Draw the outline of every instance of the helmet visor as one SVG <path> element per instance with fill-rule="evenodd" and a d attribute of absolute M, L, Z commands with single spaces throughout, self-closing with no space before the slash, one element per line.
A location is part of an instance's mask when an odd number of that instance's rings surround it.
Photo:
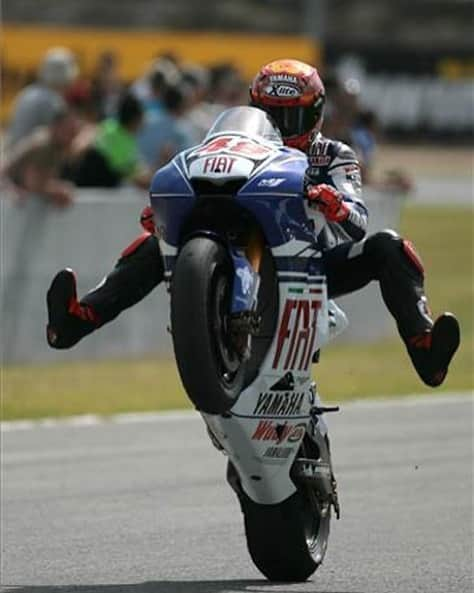
<path fill-rule="evenodd" d="M 307 133 L 313 129 L 321 114 L 322 105 L 317 107 L 313 106 L 264 106 L 265 110 L 272 118 L 275 122 L 284 138 L 289 138 L 295 136 L 299 136 Z"/>

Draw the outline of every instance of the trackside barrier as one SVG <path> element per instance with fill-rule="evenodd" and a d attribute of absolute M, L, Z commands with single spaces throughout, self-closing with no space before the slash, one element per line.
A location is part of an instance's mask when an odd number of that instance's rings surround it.
<path fill-rule="evenodd" d="M 118 191 L 104 190 L 78 190 L 76 204 L 68 210 L 57 210 L 34 196 L 21 207 L 5 196 L 0 200 L 2 227 L 1 283 L 1 340 L 3 361 L 7 363 L 50 362 L 61 360 L 81 360 L 114 357 L 138 357 L 148 353 L 159 356 L 171 356 L 172 344 L 167 328 L 169 321 L 168 295 L 163 285 L 131 309 L 123 313 L 120 317 L 68 351 L 54 351 L 48 347 L 45 338 L 46 310 L 45 294 L 56 270 L 70 266 L 77 272 L 79 295 L 94 287 L 113 266 L 122 251 L 140 232 L 138 220 L 141 209 L 147 202 L 145 195 L 127 187 Z M 339 300 L 348 315 L 351 327 L 339 338 L 345 340 L 374 340 L 394 333 L 394 324 L 383 306 L 377 285 L 372 285 L 354 295 Z M 371 214 L 371 230 L 398 226 L 401 201 L 398 197 L 367 191 L 365 195 Z"/>

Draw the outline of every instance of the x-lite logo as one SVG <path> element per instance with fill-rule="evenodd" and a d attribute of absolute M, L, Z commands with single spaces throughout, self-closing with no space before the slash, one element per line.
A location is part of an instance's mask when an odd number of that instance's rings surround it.
<path fill-rule="evenodd" d="M 315 343 L 318 314 L 321 306 L 321 300 L 293 299 L 287 299 L 284 309 L 278 333 L 276 350 L 272 366 L 275 370 L 283 362 L 282 370 L 296 369 L 305 370 L 309 367 L 311 360 Z M 314 289 L 309 292 L 319 292 Z"/>

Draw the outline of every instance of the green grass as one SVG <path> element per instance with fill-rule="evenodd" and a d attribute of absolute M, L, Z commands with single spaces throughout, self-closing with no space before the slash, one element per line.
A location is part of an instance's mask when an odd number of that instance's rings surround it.
<path fill-rule="evenodd" d="M 173 361 L 150 359 L 140 360 L 123 360 L 27 366 L 6 366 L 2 374 L 2 419 L 35 418 L 90 413 L 106 415 L 120 412 L 170 409 L 190 407 L 181 387 Z M 434 313 L 449 309 L 458 315 L 462 326 L 463 342 L 446 382 L 438 392 L 473 389 L 473 210 L 465 208 L 409 207 L 405 208 L 402 219 L 402 233 L 414 242 L 422 255 L 427 271 L 426 288 Z M 418 380 L 400 341 L 396 339 L 379 342 L 374 344 L 334 345 L 322 353 L 321 362 L 313 370 L 324 399 L 339 401 L 355 398 L 433 392 Z"/>

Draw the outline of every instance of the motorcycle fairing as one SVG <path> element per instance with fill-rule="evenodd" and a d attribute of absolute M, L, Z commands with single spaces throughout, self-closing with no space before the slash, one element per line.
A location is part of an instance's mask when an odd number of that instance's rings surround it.
<path fill-rule="evenodd" d="M 187 239 L 181 235 L 187 219 L 203 196 L 215 200 L 231 200 L 252 214 L 264 235 L 266 243 L 271 249 L 278 279 L 279 309 L 276 331 L 257 377 L 243 391 L 230 411 L 224 415 L 202 414 L 212 434 L 230 458 L 238 472 L 244 491 L 256 503 L 275 504 L 289 498 L 296 488 L 290 476 L 290 471 L 310 422 L 310 411 L 316 400 L 311 381 L 311 361 L 314 353 L 330 338 L 327 293 L 321 256 L 316 247 L 314 221 L 309 218 L 303 198 L 303 182 L 308 160 L 304 154 L 276 143 L 266 144 L 262 139 L 244 134 L 250 144 L 243 144 L 245 151 L 254 144 L 265 146 L 261 151 L 262 158 L 251 158 L 251 154 L 235 154 L 239 133 L 227 130 L 206 139 L 204 148 L 198 147 L 180 154 L 169 164 L 158 171 L 153 180 L 150 195 L 159 229 L 167 279 L 171 277 L 180 245 Z M 196 194 L 193 188 L 196 181 L 210 182 L 214 187 L 211 197 Z M 238 284 L 238 271 L 241 266 L 233 256 L 230 244 L 229 251 L 234 263 L 234 289 Z M 229 179 L 238 180 L 226 194 L 226 184 Z M 221 243 L 228 244 L 226 237 L 220 237 Z M 250 273 L 247 261 L 243 266 Z"/>
<path fill-rule="evenodd" d="M 314 401 L 311 376 L 311 357 L 329 338 L 327 291 L 324 276 L 295 275 L 279 283 L 280 313 L 275 335 L 258 376 L 242 393 L 228 415 L 222 416 L 203 414 L 206 423 L 238 471 L 244 491 L 254 501 L 261 504 L 275 504 L 289 497 L 297 489 L 290 477 L 290 470 L 310 421 L 310 411 Z"/>
<path fill-rule="evenodd" d="M 252 214 L 263 230 L 267 244 L 273 247 L 283 245 L 293 239 L 314 243 L 314 231 L 312 223 L 306 216 L 302 197 L 304 175 L 307 165 L 307 158 L 297 150 L 278 147 L 273 149 L 269 156 L 252 174 L 250 178 L 231 199 Z M 169 164 L 157 171 L 153 179 L 150 192 L 150 199 L 162 240 L 171 246 L 178 248 L 182 239 L 181 232 L 184 224 L 199 200 L 187 176 L 186 158 L 189 150 L 175 157 Z M 229 196 L 214 195 L 213 200 L 229 199 Z M 213 158 L 219 158 L 219 152 Z"/>

